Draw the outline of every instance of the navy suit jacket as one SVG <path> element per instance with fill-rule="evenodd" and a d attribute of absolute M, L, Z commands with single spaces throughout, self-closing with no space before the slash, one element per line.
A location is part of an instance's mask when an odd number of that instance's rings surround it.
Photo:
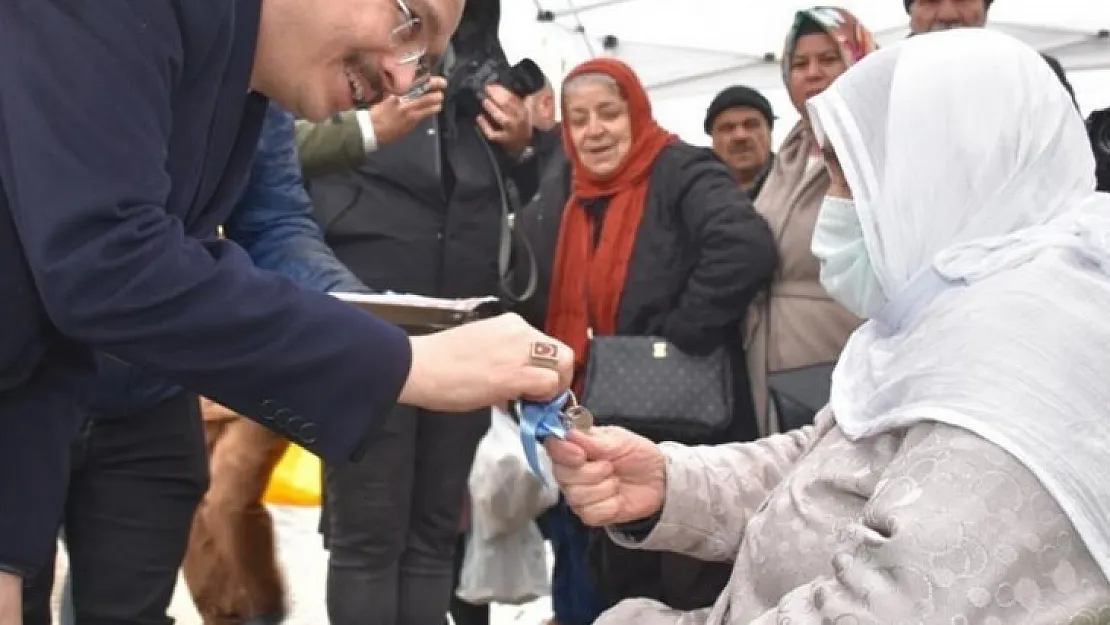
<path fill-rule="evenodd" d="M 94 379 L 93 348 L 175 381 L 256 419 L 333 463 L 355 456 L 373 421 L 392 407 L 406 378 L 412 354 L 403 331 L 329 296 L 299 288 L 285 277 L 257 268 L 238 245 L 210 237 L 217 225 L 227 219 L 243 189 L 268 102 L 248 92 L 261 0 L 4 0 L 0 6 L 0 401 L 0 511 L 19 501 L 29 515 L 48 513 L 64 492 L 69 442 L 83 418 L 90 384 Z M 50 519 L 0 513 L 0 563 L 34 566 L 41 537 L 32 524 L 44 522 L 51 541 Z"/>

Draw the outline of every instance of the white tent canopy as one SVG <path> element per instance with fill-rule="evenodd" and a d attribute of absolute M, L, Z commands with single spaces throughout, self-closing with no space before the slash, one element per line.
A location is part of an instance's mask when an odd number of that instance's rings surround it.
<path fill-rule="evenodd" d="M 633 65 L 650 92 L 659 122 L 692 143 L 707 143 L 701 126 L 706 106 L 717 91 L 732 84 L 745 84 L 760 89 L 770 99 L 781 120 L 774 129 L 779 140 L 797 119 L 783 88 L 779 62 L 783 40 L 795 11 L 813 4 L 794 0 L 509 0 L 502 0 L 501 38 L 510 57 L 533 57 L 555 81 L 581 60 L 604 54 L 616 56 Z M 1110 105 L 1110 0 L 995 0 L 988 26 L 1010 33 L 1042 51 L 1056 56 L 1066 68 L 1084 112 Z M 881 45 L 905 38 L 907 18 L 901 0 L 843 0 L 838 3 L 856 14 L 875 34 Z"/>

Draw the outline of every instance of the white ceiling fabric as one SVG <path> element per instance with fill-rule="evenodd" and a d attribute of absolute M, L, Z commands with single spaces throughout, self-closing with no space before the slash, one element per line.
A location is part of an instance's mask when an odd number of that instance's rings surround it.
<path fill-rule="evenodd" d="M 532 57 L 555 82 L 576 63 L 595 55 L 612 54 L 632 65 L 648 88 L 659 122 L 692 143 L 706 144 L 708 140 L 701 128 L 705 110 L 716 91 L 733 84 L 746 84 L 760 89 L 771 101 L 781 121 L 775 127 L 776 140 L 781 140 L 797 118 L 782 86 L 778 60 L 785 34 L 795 11 L 815 3 L 792 0 L 516 0 L 502 0 L 501 39 L 510 58 Z M 1066 68 L 1083 112 L 1110 105 L 1110 0 L 995 0 L 988 25 L 1009 33 L 1058 58 Z M 843 0 L 836 4 L 853 11 L 875 34 L 881 44 L 905 38 L 907 19 L 901 0 Z M 540 10 L 553 12 L 555 19 L 547 23 L 536 19 Z M 603 41 L 610 34 L 619 42 L 614 50 L 606 50 Z"/>

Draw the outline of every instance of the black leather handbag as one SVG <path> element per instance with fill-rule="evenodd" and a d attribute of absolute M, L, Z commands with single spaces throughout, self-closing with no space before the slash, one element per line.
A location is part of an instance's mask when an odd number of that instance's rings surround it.
<path fill-rule="evenodd" d="M 831 376 L 836 363 L 830 362 L 770 373 L 768 380 L 768 385 L 773 406 L 778 417 L 780 431 L 785 432 L 813 424 L 816 415 L 829 401 L 831 386 Z"/>
<path fill-rule="evenodd" d="M 696 440 L 711 439 L 724 431 L 732 421 L 734 399 L 731 360 L 729 353 L 723 346 L 704 356 L 684 353 L 663 338 L 650 336 L 601 336 L 592 338 L 587 359 L 582 402 L 593 414 L 595 424 L 621 426 L 655 440 Z"/>

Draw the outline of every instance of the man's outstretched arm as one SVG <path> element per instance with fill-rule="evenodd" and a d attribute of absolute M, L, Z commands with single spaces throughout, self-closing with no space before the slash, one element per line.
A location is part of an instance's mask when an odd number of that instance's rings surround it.
<path fill-rule="evenodd" d="M 225 241 L 202 242 L 187 236 L 180 220 L 166 213 L 172 185 L 165 167 L 173 118 L 174 68 L 181 68 L 179 28 L 169 2 L 72 3 L 61 0 L 12 0 L 0 12 L 0 171 L 18 233 L 45 307 L 54 324 L 68 336 L 174 380 L 256 418 L 334 462 L 350 457 L 375 416 L 395 403 L 409 370 L 410 346 L 404 332 L 326 295 L 302 290 L 285 278 L 256 268 L 240 247 Z"/>

